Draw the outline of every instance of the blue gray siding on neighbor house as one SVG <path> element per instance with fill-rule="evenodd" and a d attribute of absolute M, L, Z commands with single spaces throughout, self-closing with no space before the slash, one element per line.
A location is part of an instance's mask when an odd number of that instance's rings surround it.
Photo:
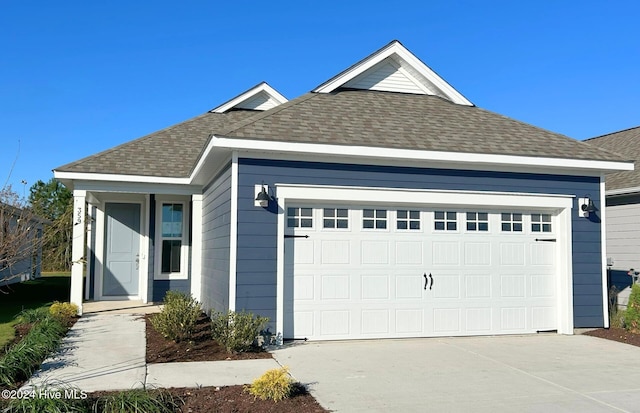
<path fill-rule="evenodd" d="M 378 166 L 255 159 L 239 159 L 238 202 L 237 310 L 245 309 L 276 320 L 277 211 L 254 207 L 254 185 L 263 182 L 271 186 L 276 183 L 427 189 L 501 191 L 505 192 L 567 194 L 579 196 L 590 195 L 599 210 L 599 178 L 574 176 L 419 168 Z M 589 219 L 579 218 L 575 212 L 577 205 L 576 198 L 572 215 L 573 245 L 574 322 L 576 328 L 603 326 L 601 258 L 601 236 L 599 219 L 593 216 Z"/>
<path fill-rule="evenodd" d="M 229 165 L 225 170 L 215 177 L 209 185 L 205 187 L 203 199 L 203 217 L 202 273 L 202 286 L 201 297 L 204 309 L 209 310 L 227 311 L 229 307 L 230 246 L 231 198 L 231 168 Z"/>
<path fill-rule="evenodd" d="M 190 274 L 188 279 L 184 280 L 154 280 L 155 266 L 155 257 L 156 223 L 156 213 L 157 209 L 156 205 L 155 196 L 151 194 L 150 198 L 149 229 L 149 270 L 148 274 L 149 280 L 148 286 L 151 288 L 150 295 L 152 302 L 161 302 L 163 299 L 167 291 L 172 290 L 181 291 L 186 293 L 190 293 Z"/>

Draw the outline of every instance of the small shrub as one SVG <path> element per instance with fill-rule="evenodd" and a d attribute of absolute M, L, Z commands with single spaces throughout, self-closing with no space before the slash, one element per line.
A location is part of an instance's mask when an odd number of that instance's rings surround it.
<path fill-rule="evenodd" d="M 71 320 L 77 316 L 78 312 L 78 306 L 75 304 L 67 302 L 63 303 L 56 301 L 49 307 L 49 313 L 55 318 L 66 324 L 68 324 Z"/>
<path fill-rule="evenodd" d="M 221 312 L 216 312 L 211 315 L 212 337 L 230 353 L 247 351 L 251 350 L 257 337 L 261 331 L 270 320 L 266 317 L 255 316 L 251 313 L 247 312 L 236 312 L 230 311 L 225 313 Z"/>
<path fill-rule="evenodd" d="M 295 383 L 289 374 L 287 366 L 282 368 L 269 370 L 257 379 L 253 381 L 251 385 L 245 388 L 251 395 L 262 400 L 272 400 L 275 402 L 288 398 L 292 393 Z"/>
<path fill-rule="evenodd" d="M 640 285 L 633 283 L 632 288 L 624 318 L 626 327 L 630 332 L 635 333 L 640 333 Z"/>
<path fill-rule="evenodd" d="M 168 291 L 165 296 L 164 301 L 164 306 L 161 312 L 151 317 L 150 322 L 155 329 L 166 338 L 178 342 L 190 338 L 193 334 L 198 319 L 202 312 L 200 303 L 189 294 L 176 291 Z"/>
<path fill-rule="evenodd" d="M 613 285 L 609 290 L 609 323 L 610 327 L 617 328 L 625 328 L 624 319 L 625 311 L 619 308 L 618 303 L 618 298 L 619 290 Z"/>
<path fill-rule="evenodd" d="M 34 323 L 42 320 L 49 315 L 49 310 L 45 307 L 38 307 L 40 308 L 22 310 L 18 315 L 19 322 L 24 323 Z"/>
<path fill-rule="evenodd" d="M 133 389 L 119 392 L 105 396 L 99 398 L 94 405 L 94 411 L 98 412 L 107 413 L 135 412 L 154 413 L 161 413 L 178 411 L 179 405 L 179 401 L 173 398 L 170 393 L 164 390 Z"/>

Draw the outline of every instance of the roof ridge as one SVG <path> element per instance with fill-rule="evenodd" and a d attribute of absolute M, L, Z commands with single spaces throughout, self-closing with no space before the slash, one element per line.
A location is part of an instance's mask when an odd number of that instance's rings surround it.
<path fill-rule="evenodd" d="M 584 141 L 587 142 L 585 141 L 593 140 L 605 137 L 612 135 L 615 135 L 623 132 L 627 132 L 636 129 L 640 129 L 640 126 L 634 126 L 636 127 L 632 127 L 625 129 L 597 136 L 585 139 Z"/>
<path fill-rule="evenodd" d="M 120 149 L 127 146 L 149 139 L 162 132 L 164 132 L 183 124 L 189 122 L 202 118 L 208 115 L 217 115 L 209 111 L 191 118 L 171 125 L 143 136 L 123 143 L 94 154 L 87 156 L 75 161 L 54 168 L 53 170 L 62 170 L 74 166 L 81 165 L 85 162 L 98 156 L 102 156 Z M 224 114 L 216 114 L 220 116 Z"/>
<path fill-rule="evenodd" d="M 226 136 L 239 129 L 245 127 L 265 118 L 273 115 L 281 111 L 297 105 L 306 101 L 319 94 L 309 92 L 305 94 L 273 108 L 237 122 L 217 133 L 213 132 L 212 134 L 215 135 Z"/>

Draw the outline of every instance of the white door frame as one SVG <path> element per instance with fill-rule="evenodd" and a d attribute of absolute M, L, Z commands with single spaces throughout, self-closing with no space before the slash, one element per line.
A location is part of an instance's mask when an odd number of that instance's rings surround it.
<path fill-rule="evenodd" d="M 359 203 L 369 203 L 377 205 L 391 204 L 418 205 L 424 207 L 447 206 L 455 207 L 516 208 L 552 208 L 557 210 L 558 236 L 556 260 L 556 267 L 558 271 L 557 286 L 558 334 L 573 334 L 572 241 L 571 213 L 574 195 L 465 191 L 455 191 L 337 186 L 283 184 L 275 184 L 278 207 L 277 244 L 277 288 L 276 329 L 277 335 L 281 337 L 284 330 L 284 288 L 285 266 L 285 243 L 284 239 L 286 220 L 286 206 L 288 202 L 315 201 L 322 203 L 337 202 L 342 204 Z"/>
<path fill-rule="evenodd" d="M 96 259 L 94 291 L 94 301 L 141 300 L 146 304 L 148 301 L 148 259 L 147 255 L 148 247 L 149 230 L 148 217 L 148 203 L 146 199 L 143 195 L 132 197 L 130 194 L 125 197 L 119 197 L 114 195 L 108 198 L 102 199 L 96 211 L 96 234 L 95 255 Z M 138 294 L 131 296 L 102 296 L 103 271 L 105 255 L 104 238 L 107 230 L 105 212 L 107 203 L 117 203 L 136 204 L 140 205 L 140 225 L 139 256 L 140 262 L 138 274 Z"/>

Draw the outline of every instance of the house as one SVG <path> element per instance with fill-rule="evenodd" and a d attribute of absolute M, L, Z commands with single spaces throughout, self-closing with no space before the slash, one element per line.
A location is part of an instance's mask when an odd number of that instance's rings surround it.
<path fill-rule="evenodd" d="M 191 292 L 207 309 L 249 311 L 269 317 L 277 337 L 310 340 L 532 333 L 553 330 L 570 335 L 576 327 L 608 326 L 603 226 L 604 172 L 633 170 L 633 164 L 620 155 L 478 108 L 395 40 L 304 95 L 290 101 L 264 82 L 202 115 L 106 151 L 57 168 L 53 173 L 75 193 L 71 301 L 81 306 L 83 300 L 138 299 L 158 302 L 169 288 Z M 85 209 L 92 220 L 85 234 Z"/>
<path fill-rule="evenodd" d="M 36 216 L 28 209 L 22 209 L 0 202 L 0 287 L 15 283 L 33 279 L 41 276 L 42 262 L 42 244 L 43 228 L 47 221 Z"/>
<path fill-rule="evenodd" d="M 637 168 L 631 171 L 619 171 L 608 174 L 605 193 L 606 197 L 606 254 L 609 266 L 609 285 L 619 291 L 618 304 L 625 308 L 629 297 L 632 279 L 627 273 L 632 269 L 640 272 L 640 172 Z M 634 159 L 636 164 L 640 158 L 640 126 L 586 140 L 589 144 L 623 154 L 627 157 Z"/>

